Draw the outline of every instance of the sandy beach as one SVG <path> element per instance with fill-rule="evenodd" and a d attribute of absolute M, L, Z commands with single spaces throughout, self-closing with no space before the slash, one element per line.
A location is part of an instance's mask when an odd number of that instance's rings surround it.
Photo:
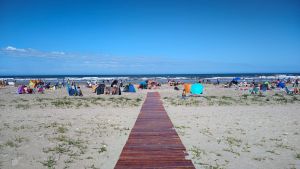
<path fill-rule="evenodd" d="M 51 90 L 46 90 L 44 94 L 29 94 L 17 95 L 15 87 L 0 88 L 0 168 L 9 169 L 56 168 L 92 168 L 113 169 L 138 115 L 147 92 L 152 91 L 158 91 L 164 103 L 165 108 L 173 123 L 175 128 L 188 152 L 196 168 L 271 168 L 300 168 L 300 115 L 300 95 L 289 96 L 283 91 L 268 91 L 261 95 L 250 95 L 248 91 L 235 90 L 234 88 L 224 88 L 220 86 L 206 85 L 204 94 L 200 97 L 181 98 L 181 91 L 176 91 L 171 87 L 164 85 L 159 89 L 149 90 L 139 90 L 135 93 L 122 93 L 122 95 L 97 95 L 88 88 L 82 88 L 84 97 L 68 97 L 65 89 Z"/>
<path fill-rule="evenodd" d="M 277 0 L 273 1 L 259 0 L 125 0 L 75 0 L 0 0 L 0 169 L 253 169 L 300 169 L 300 5 L 300 0 Z"/>

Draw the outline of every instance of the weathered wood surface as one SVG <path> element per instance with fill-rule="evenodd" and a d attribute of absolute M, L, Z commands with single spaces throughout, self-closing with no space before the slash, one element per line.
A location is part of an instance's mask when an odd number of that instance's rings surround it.
<path fill-rule="evenodd" d="M 114 169 L 156 169 L 193 169 L 195 168 L 193 164 L 190 160 L 185 159 L 186 154 L 186 150 L 173 126 L 173 125 L 164 108 L 158 92 L 149 92 L 143 105 L 140 113 L 133 128 L 125 145 L 122 151 L 119 159 Z"/>

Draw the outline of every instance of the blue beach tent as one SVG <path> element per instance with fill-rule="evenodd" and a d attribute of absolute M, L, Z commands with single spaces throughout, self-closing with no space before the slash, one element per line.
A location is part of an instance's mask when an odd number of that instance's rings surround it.
<path fill-rule="evenodd" d="M 204 89 L 203 85 L 199 83 L 196 83 L 192 85 L 191 88 L 191 94 L 203 94 L 203 89 Z"/>
<path fill-rule="evenodd" d="M 277 86 L 281 88 L 285 88 L 285 86 L 286 86 L 284 82 L 280 81 L 282 82 L 279 82 Z"/>
<path fill-rule="evenodd" d="M 128 92 L 136 92 L 135 87 L 134 89 L 134 85 L 130 84 L 129 84 L 128 88 Z"/>

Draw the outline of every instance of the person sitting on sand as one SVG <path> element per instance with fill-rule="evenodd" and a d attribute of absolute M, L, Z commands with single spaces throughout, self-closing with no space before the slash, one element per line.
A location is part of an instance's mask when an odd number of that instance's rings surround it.
<path fill-rule="evenodd" d="M 83 96 L 82 89 L 81 91 L 80 86 L 77 87 L 77 92 L 78 96 Z"/>
<path fill-rule="evenodd" d="M 298 77 L 295 81 L 295 85 L 293 86 L 298 87 L 299 85 L 299 80 Z"/>

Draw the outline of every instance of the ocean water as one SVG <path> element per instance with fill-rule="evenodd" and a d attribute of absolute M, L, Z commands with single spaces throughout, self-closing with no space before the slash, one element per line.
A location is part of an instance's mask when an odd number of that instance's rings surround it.
<path fill-rule="evenodd" d="M 300 73 L 235 73 L 237 74 L 231 73 L 233 74 L 149 74 L 127 75 L 68 75 L 4 75 L 0 76 L 0 80 L 14 81 L 18 83 L 26 83 L 32 79 L 39 79 L 43 80 L 47 82 L 61 82 L 69 80 L 77 82 L 85 82 L 89 81 L 93 82 L 98 81 L 111 81 L 115 79 L 124 81 L 125 82 L 130 82 L 135 83 L 146 80 L 155 80 L 162 83 L 166 83 L 169 80 L 181 81 L 186 82 L 196 82 L 200 80 L 200 79 L 205 80 L 210 80 L 211 82 L 215 82 L 218 80 L 221 82 L 229 82 L 234 78 L 239 77 L 241 81 L 270 81 L 279 79 L 281 80 L 294 79 L 300 77 Z"/>

